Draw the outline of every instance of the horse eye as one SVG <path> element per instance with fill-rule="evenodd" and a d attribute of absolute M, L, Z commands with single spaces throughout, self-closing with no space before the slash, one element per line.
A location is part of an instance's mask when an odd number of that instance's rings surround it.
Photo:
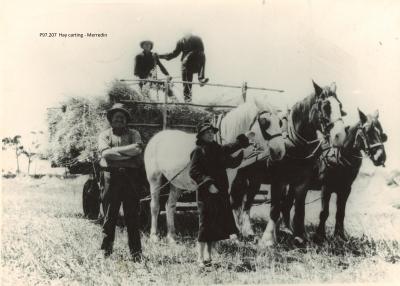
<path fill-rule="evenodd" d="M 270 121 L 265 118 L 260 118 L 260 125 L 261 125 L 263 129 L 268 129 L 270 125 Z"/>
<path fill-rule="evenodd" d="M 330 104 L 327 104 L 323 106 L 323 109 L 325 113 L 330 114 L 331 110 L 331 108 Z"/>
<path fill-rule="evenodd" d="M 282 120 L 279 120 L 279 125 L 281 129 L 283 125 L 283 124 Z"/>

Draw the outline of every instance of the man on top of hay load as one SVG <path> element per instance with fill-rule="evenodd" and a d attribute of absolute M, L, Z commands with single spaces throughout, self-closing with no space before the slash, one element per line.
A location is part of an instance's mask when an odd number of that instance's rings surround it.
<path fill-rule="evenodd" d="M 155 71 L 157 66 L 158 66 L 163 74 L 170 78 L 169 74 L 166 68 L 163 66 L 158 57 L 157 54 L 153 53 L 152 50 L 154 45 L 152 41 L 148 40 L 140 42 L 140 47 L 144 50 L 135 57 L 134 75 L 141 79 L 156 79 Z M 140 89 L 144 85 L 144 81 L 139 83 Z"/>
<path fill-rule="evenodd" d="M 204 47 L 203 42 L 201 38 L 190 33 L 188 33 L 181 39 L 177 42 L 175 50 L 173 52 L 161 55 L 159 55 L 159 58 L 162 59 L 170 60 L 177 57 L 181 52 L 182 54 L 181 60 L 182 80 L 185 81 L 192 82 L 194 73 L 198 73 L 198 79 L 201 86 L 208 82 L 209 78 L 205 78 L 205 63 L 206 59 L 204 51 Z M 190 102 L 192 95 L 192 83 L 184 83 L 184 96 L 186 102 Z"/>
<path fill-rule="evenodd" d="M 125 221 L 127 227 L 129 248 L 134 261 L 138 262 L 142 259 L 142 254 L 139 227 L 139 194 L 141 178 L 140 177 L 140 169 L 142 166 L 142 141 L 139 132 L 133 129 L 129 129 L 127 124 L 131 118 L 129 111 L 120 103 L 116 103 L 107 113 L 107 119 L 112 127 L 100 133 L 98 140 L 98 148 L 101 155 L 100 165 L 103 172 L 104 186 L 102 197 L 105 218 L 104 216 L 103 232 L 104 236 L 101 248 L 104 252 L 105 257 L 110 256 L 113 250 L 113 245 L 115 234 L 115 229 L 121 203 L 122 201 Z"/>

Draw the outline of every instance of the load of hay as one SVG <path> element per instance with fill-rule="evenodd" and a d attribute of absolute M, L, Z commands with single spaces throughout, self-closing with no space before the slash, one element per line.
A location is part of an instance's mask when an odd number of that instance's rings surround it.
<path fill-rule="evenodd" d="M 55 166 L 65 166 L 71 168 L 75 167 L 83 162 L 90 163 L 98 159 L 97 148 L 97 140 L 98 134 L 109 126 L 105 116 L 107 109 L 111 107 L 113 103 L 123 101 L 132 114 L 132 121 L 129 125 L 140 132 L 143 142 L 146 144 L 154 134 L 162 130 L 162 124 L 163 118 L 162 109 L 162 105 L 154 104 L 143 104 L 137 102 L 144 101 L 149 101 L 149 99 L 144 97 L 126 84 L 118 81 L 114 81 L 106 96 L 86 98 L 82 97 L 71 97 L 60 103 L 61 108 L 52 108 L 48 110 L 47 118 L 49 134 L 49 142 L 48 155 Z M 185 127 L 180 126 L 179 129 L 190 132 L 195 132 L 194 128 L 189 126 L 195 126 L 201 121 L 212 118 L 214 113 L 210 110 L 206 110 L 203 108 L 181 105 L 167 105 L 168 128 L 173 128 L 177 125 L 190 125 Z M 84 170 L 75 171 L 75 173 L 88 173 L 87 169 L 83 168 Z M 145 126 L 145 124 L 157 124 L 157 126 Z M 218 112 L 226 112 L 222 110 Z"/>

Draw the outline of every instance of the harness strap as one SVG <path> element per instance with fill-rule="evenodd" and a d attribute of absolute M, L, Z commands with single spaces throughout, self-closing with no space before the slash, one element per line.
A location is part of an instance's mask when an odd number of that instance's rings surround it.
<path fill-rule="evenodd" d="M 311 141 L 306 139 L 299 134 L 295 129 L 293 121 L 292 113 L 289 114 L 288 123 L 288 137 L 292 142 L 295 145 L 299 143 L 303 143 L 303 145 L 309 145 L 317 143 L 323 140 L 318 139 L 312 140 Z"/>

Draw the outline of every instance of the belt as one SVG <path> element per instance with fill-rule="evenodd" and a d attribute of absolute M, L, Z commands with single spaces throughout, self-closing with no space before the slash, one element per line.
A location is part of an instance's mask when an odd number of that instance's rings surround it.
<path fill-rule="evenodd" d="M 113 172 L 122 173 L 131 172 L 135 170 L 137 170 L 137 168 L 123 167 L 100 167 L 100 171 L 107 172 Z"/>

